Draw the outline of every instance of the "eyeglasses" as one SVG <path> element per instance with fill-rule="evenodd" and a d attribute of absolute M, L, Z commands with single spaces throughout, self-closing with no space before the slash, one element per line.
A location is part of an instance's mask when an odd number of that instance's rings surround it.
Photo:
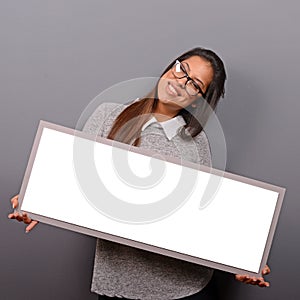
<path fill-rule="evenodd" d="M 188 74 L 182 63 L 177 60 L 176 61 L 174 65 L 171 70 L 174 76 L 179 79 L 186 78 L 185 87 L 187 93 L 191 96 L 195 96 L 200 93 L 204 98 L 205 94 L 199 86 Z"/>

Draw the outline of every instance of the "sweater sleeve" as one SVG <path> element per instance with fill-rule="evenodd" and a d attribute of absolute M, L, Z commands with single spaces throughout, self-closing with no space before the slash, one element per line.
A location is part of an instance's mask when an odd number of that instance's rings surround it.
<path fill-rule="evenodd" d="M 94 112 L 89 118 L 85 124 L 82 130 L 83 132 L 88 133 L 92 135 L 96 135 L 102 137 L 106 137 L 108 134 L 115 119 L 125 106 L 120 104 L 112 103 L 101 103 Z"/>

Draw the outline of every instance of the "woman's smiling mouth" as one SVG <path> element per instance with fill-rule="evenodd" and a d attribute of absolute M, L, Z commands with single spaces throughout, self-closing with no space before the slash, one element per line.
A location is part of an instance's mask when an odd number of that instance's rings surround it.
<path fill-rule="evenodd" d="M 173 96 L 181 96 L 180 91 L 179 93 L 178 88 L 173 85 L 169 82 L 168 82 L 166 87 L 167 93 Z"/>

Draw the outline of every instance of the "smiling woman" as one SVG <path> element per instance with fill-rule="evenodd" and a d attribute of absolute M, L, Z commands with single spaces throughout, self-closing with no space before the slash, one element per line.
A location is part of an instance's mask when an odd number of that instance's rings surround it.
<path fill-rule="evenodd" d="M 201 132 L 209 117 L 211 111 L 215 109 L 219 100 L 225 94 L 224 84 L 226 79 L 226 75 L 224 65 L 222 61 L 213 51 L 198 47 L 183 54 L 173 61 L 169 65 L 163 73 L 154 89 L 145 97 L 127 107 L 117 118 L 108 136 L 108 138 L 135 145 L 139 145 L 142 126 L 150 119 L 151 115 L 155 115 L 157 121 L 165 121 L 174 117 L 179 116 L 183 118 L 186 124 L 182 133 L 183 138 L 188 136 L 195 137 Z M 136 118 L 134 122 L 129 121 Z"/>
<path fill-rule="evenodd" d="M 85 132 L 146 149 L 150 149 L 162 155 L 171 156 L 187 160 L 204 165 L 211 165 L 211 157 L 208 141 L 203 129 L 212 111 L 214 111 L 220 99 L 224 94 L 224 86 L 226 75 L 223 62 L 213 51 L 197 47 L 183 54 L 170 63 L 159 79 L 156 85 L 148 95 L 128 105 L 120 105 L 111 103 L 101 104 L 88 120 L 84 127 Z M 123 245 L 98 239 L 96 250 L 92 287 L 92 291 L 99 294 L 99 299 L 109 299 L 110 297 L 151 300 L 176 299 L 192 295 L 202 290 L 209 281 L 213 271 L 209 268 Z M 38 223 L 25 214 L 14 212 L 8 217 L 28 224 L 25 231 L 29 231 Z M 268 285 L 263 278 L 250 278 L 238 274 L 237 279 L 244 282 L 264 286 Z M 18 207 L 18 196 L 11 199 L 13 208 Z M 265 269 L 264 274 L 268 273 L 270 269 Z"/>

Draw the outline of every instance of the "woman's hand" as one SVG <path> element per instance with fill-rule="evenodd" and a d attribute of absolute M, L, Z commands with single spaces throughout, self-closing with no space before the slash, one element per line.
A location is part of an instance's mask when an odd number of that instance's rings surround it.
<path fill-rule="evenodd" d="M 18 198 L 19 195 L 15 195 L 11 200 L 11 203 L 14 210 L 14 212 L 9 214 L 8 217 L 10 219 L 15 219 L 20 222 L 23 222 L 28 225 L 25 230 L 26 232 L 27 233 L 33 229 L 38 223 L 38 221 L 35 221 L 30 218 L 26 213 L 21 214 L 15 210 L 18 206 L 19 205 Z"/>
<path fill-rule="evenodd" d="M 253 277 L 246 275 L 235 275 L 235 279 L 237 280 L 248 284 L 257 285 L 261 287 L 269 287 L 270 285 L 270 283 L 264 280 L 263 275 L 266 275 L 270 273 L 270 269 L 267 264 L 263 269 L 262 272 L 262 277 Z"/>

